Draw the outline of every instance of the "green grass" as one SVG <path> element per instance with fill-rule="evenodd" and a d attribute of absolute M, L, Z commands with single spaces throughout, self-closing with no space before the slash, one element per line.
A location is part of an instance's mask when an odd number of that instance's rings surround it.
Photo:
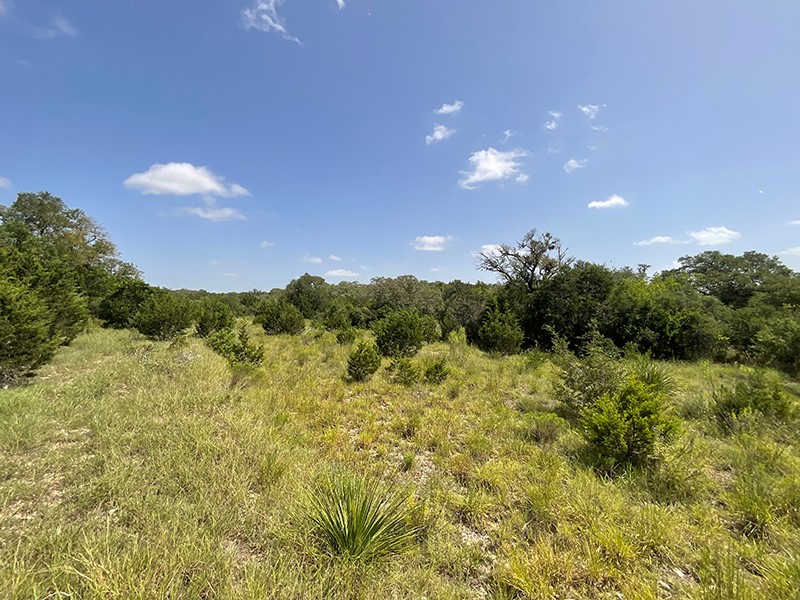
<path fill-rule="evenodd" d="M 714 391 L 740 380 L 739 368 L 705 363 L 656 363 L 653 377 L 669 376 L 672 409 L 683 421 L 681 437 L 659 451 L 659 463 L 652 469 L 630 469 L 610 477 L 592 469 L 578 424 L 552 415 L 561 411 L 553 392 L 557 371 L 547 358 L 519 356 L 492 358 L 457 341 L 426 346 L 415 360 L 423 365 L 445 357 L 449 374 L 444 383 L 399 385 L 383 367 L 368 382 L 350 383 L 345 378 L 350 348 L 331 333 L 268 337 L 251 326 L 251 341 L 265 345 L 265 360 L 257 370 L 236 371 L 197 338 L 174 344 L 150 342 L 125 331 L 96 331 L 77 338 L 29 386 L 0 392 L 0 597 L 14 599 L 49 598 L 575 598 L 795 598 L 800 585 L 800 448 L 797 424 L 766 420 L 739 432 L 721 431 L 714 413 Z M 308 512 L 311 498 L 320 510 L 336 505 L 330 496 L 338 487 L 321 485 L 331 473 L 347 473 L 354 499 L 369 489 L 372 507 L 394 506 L 400 513 L 386 530 L 400 534 L 401 541 L 360 560 L 341 560 Z M 796 403 L 798 384 L 782 381 L 784 389 Z"/>

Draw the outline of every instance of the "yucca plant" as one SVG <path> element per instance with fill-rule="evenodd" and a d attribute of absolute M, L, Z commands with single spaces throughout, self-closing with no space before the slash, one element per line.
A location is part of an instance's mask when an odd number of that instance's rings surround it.
<path fill-rule="evenodd" d="M 422 521 L 419 507 L 409 492 L 393 488 L 369 477 L 339 472 L 320 479 L 309 495 L 305 513 L 325 551 L 332 555 L 359 561 L 370 561 L 384 556 L 401 552 L 410 548 L 422 531 Z"/>

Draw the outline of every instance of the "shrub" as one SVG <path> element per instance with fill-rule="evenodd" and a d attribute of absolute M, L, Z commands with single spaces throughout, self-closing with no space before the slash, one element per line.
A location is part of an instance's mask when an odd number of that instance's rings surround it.
<path fill-rule="evenodd" d="M 449 370 L 445 358 L 440 358 L 428 364 L 424 370 L 424 377 L 426 382 L 433 384 L 440 384 L 445 381 L 449 374 Z"/>
<path fill-rule="evenodd" d="M 210 333 L 206 339 L 209 346 L 218 353 L 227 359 L 232 366 L 242 365 L 257 366 L 261 364 L 264 356 L 264 349 L 262 345 L 257 345 L 249 341 L 249 335 L 243 326 L 237 333 L 230 329 L 219 329 Z"/>
<path fill-rule="evenodd" d="M 394 358 L 391 363 L 388 370 L 392 382 L 406 386 L 410 386 L 420 381 L 422 374 L 420 368 L 412 363 L 410 359 L 406 358 Z"/>
<path fill-rule="evenodd" d="M 656 443 L 660 440 L 669 440 L 678 430 L 678 420 L 666 414 L 664 395 L 632 376 L 626 382 L 619 392 L 612 394 L 604 394 L 594 403 L 584 409 L 582 416 L 585 437 L 596 453 L 601 466 L 608 468 L 629 464 L 638 465 L 644 464 L 654 456 Z"/>
<path fill-rule="evenodd" d="M 28 374 L 48 360 L 53 354 L 58 346 L 58 339 L 51 335 L 52 316 L 44 302 L 33 291 L 0 276 L 0 383 L 12 382 Z"/>
<path fill-rule="evenodd" d="M 203 302 L 199 305 L 197 322 L 195 332 L 200 337 L 206 337 L 214 331 L 233 328 L 234 323 L 234 317 L 233 312 L 229 306 L 220 300 L 211 299 Z"/>
<path fill-rule="evenodd" d="M 356 337 L 356 333 L 355 329 L 351 327 L 346 328 L 336 332 L 336 339 L 338 343 L 343 345 L 350 344 L 354 342 Z"/>
<path fill-rule="evenodd" d="M 783 311 L 769 320 L 767 324 L 756 336 L 754 351 L 761 364 L 774 367 L 792 375 L 800 375 L 800 307 L 785 307 Z"/>
<path fill-rule="evenodd" d="M 360 342 L 353 350 L 349 356 L 348 361 L 348 374 L 351 379 L 355 381 L 364 381 L 374 374 L 379 369 L 381 362 L 381 358 L 373 344 L 365 342 Z"/>
<path fill-rule="evenodd" d="M 305 321 L 301 312 L 293 305 L 284 301 L 265 301 L 256 309 L 255 318 L 255 322 L 261 324 L 267 334 L 298 334 L 304 330 L 305 326 Z"/>
<path fill-rule="evenodd" d="M 783 420 L 789 416 L 791 411 L 791 401 L 781 388 L 780 384 L 776 381 L 769 380 L 763 371 L 747 369 L 744 379 L 735 383 L 732 388 L 724 386 L 714 393 L 714 411 L 720 425 L 727 430 L 735 430 L 740 423 L 746 422 L 754 416 L 765 416 Z"/>
<path fill-rule="evenodd" d="M 425 338 L 425 322 L 416 309 L 406 309 L 391 312 L 384 318 L 378 321 L 373 325 L 378 349 L 383 356 L 396 357 L 409 357 L 415 355 L 422 345 Z"/>
<path fill-rule="evenodd" d="M 339 473 L 322 478 L 311 491 L 305 511 L 305 515 L 312 525 L 313 532 L 328 554 L 349 559 L 367 562 L 384 556 L 401 552 L 411 547 L 423 530 L 421 512 L 413 502 L 413 498 L 408 492 L 387 486 L 374 479 L 345 473 Z"/>
<path fill-rule="evenodd" d="M 138 279 L 130 278 L 122 278 L 117 284 L 114 290 L 100 302 L 98 313 L 99 318 L 103 321 L 104 325 L 113 328 L 126 328 L 130 326 L 134 317 L 146 300 L 155 292 L 155 288 Z"/>
<path fill-rule="evenodd" d="M 191 302 L 163 290 L 158 290 L 149 296 L 142 305 L 130 324 L 141 333 L 154 340 L 174 340 L 184 331 L 191 326 L 194 319 L 194 308 Z"/>
<path fill-rule="evenodd" d="M 494 352 L 502 354 L 513 354 L 519 352 L 523 339 L 523 332 L 513 314 L 495 309 L 491 309 L 483 317 L 477 333 L 477 346 L 487 352 Z"/>
<path fill-rule="evenodd" d="M 647 385 L 652 389 L 669 396 L 675 392 L 676 388 L 676 384 L 673 376 L 669 368 L 663 363 L 653 361 L 648 354 L 636 356 L 633 361 L 632 372 L 639 380 Z"/>
<path fill-rule="evenodd" d="M 613 395 L 623 383 L 625 375 L 623 368 L 613 348 L 599 339 L 588 345 L 586 355 L 580 359 L 567 349 L 566 341 L 555 339 L 554 362 L 561 372 L 561 378 L 554 386 L 555 396 L 576 414 L 591 405 L 604 395 Z"/>

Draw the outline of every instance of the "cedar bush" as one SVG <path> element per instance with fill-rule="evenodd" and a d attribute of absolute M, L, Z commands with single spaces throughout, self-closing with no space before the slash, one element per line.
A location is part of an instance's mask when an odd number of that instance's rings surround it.
<path fill-rule="evenodd" d="M 379 369 L 381 362 L 381 358 L 374 345 L 370 343 L 361 341 L 349 354 L 347 371 L 350 378 L 354 381 L 365 381 L 375 373 Z"/>
<path fill-rule="evenodd" d="M 236 333 L 230 328 L 214 330 L 206 338 L 207 344 L 218 353 L 227 359 L 232 366 L 244 365 L 256 367 L 262 363 L 264 355 L 264 345 L 257 345 L 249 341 L 249 336 L 245 328 L 241 327 Z"/>
<path fill-rule="evenodd" d="M 147 298 L 132 320 L 132 324 L 135 329 L 149 338 L 156 340 L 173 340 L 177 338 L 192 325 L 195 317 L 195 308 L 192 302 L 163 290 L 158 290 Z"/>
<path fill-rule="evenodd" d="M 393 359 L 388 368 L 391 382 L 406 386 L 410 386 L 420 381 L 422 377 L 422 372 L 418 366 L 413 363 L 409 358 L 403 357 Z"/>
<path fill-rule="evenodd" d="M 482 318 L 477 334 L 477 346 L 484 351 L 508 355 L 518 353 L 522 345 L 524 334 L 515 317 L 512 313 L 495 308 L 490 308 Z"/>
<path fill-rule="evenodd" d="M 195 331 L 199 337 L 207 337 L 213 332 L 218 330 L 231 329 L 234 324 L 234 317 L 233 312 L 227 304 L 217 299 L 208 299 L 199 304 L 197 321 Z"/>
<path fill-rule="evenodd" d="M 617 393 L 603 395 L 595 402 L 584 409 L 581 420 L 584 428 L 584 436 L 594 451 L 600 467 L 611 469 L 621 465 L 644 465 L 654 457 L 657 442 L 669 439 L 675 435 L 678 429 L 678 420 L 667 413 L 665 402 L 666 397 L 662 393 L 631 376 Z"/>
<path fill-rule="evenodd" d="M 255 315 L 255 322 L 261 325 L 267 334 L 288 334 L 295 335 L 301 333 L 305 327 L 305 320 L 303 315 L 297 307 L 283 300 L 277 301 L 270 301 L 269 300 L 261 303 L 256 310 Z"/>
<path fill-rule="evenodd" d="M 415 355 L 423 344 L 426 334 L 426 329 L 429 325 L 416 309 L 406 309 L 391 312 L 384 318 L 373 324 L 378 351 L 384 356 L 393 357 L 410 357 Z"/>

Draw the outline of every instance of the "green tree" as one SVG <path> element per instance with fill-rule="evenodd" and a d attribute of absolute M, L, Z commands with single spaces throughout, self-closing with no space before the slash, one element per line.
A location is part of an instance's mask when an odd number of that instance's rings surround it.
<path fill-rule="evenodd" d="M 322 277 L 311 275 L 305 272 L 305 274 L 289 283 L 286 288 L 285 295 L 285 299 L 299 310 L 305 318 L 314 318 L 323 312 L 330 301 L 331 297 L 329 286 Z"/>
<path fill-rule="evenodd" d="M 283 300 L 277 301 L 271 300 L 267 300 L 262 302 L 256 310 L 255 317 L 255 322 L 261 325 L 267 334 L 298 334 L 302 332 L 305 327 L 305 321 L 302 314 L 297 307 L 290 303 Z"/>
<path fill-rule="evenodd" d="M 133 327 L 146 336 L 152 339 L 164 341 L 176 339 L 193 324 L 196 316 L 196 306 L 189 300 L 178 296 L 166 290 L 158 289 L 146 299 L 132 320 Z"/>
<path fill-rule="evenodd" d="M 502 308 L 497 302 L 491 302 L 484 311 L 480 321 L 480 326 L 477 333 L 477 346 L 487 352 L 494 352 L 502 354 L 513 354 L 519 352 L 523 339 L 523 332 L 514 314 Z"/>
<path fill-rule="evenodd" d="M 378 351 L 384 356 L 395 357 L 409 357 L 415 355 L 424 343 L 426 331 L 426 322 L 415 308 L 390 312 L 387 316 L 373 324 Z"/>

